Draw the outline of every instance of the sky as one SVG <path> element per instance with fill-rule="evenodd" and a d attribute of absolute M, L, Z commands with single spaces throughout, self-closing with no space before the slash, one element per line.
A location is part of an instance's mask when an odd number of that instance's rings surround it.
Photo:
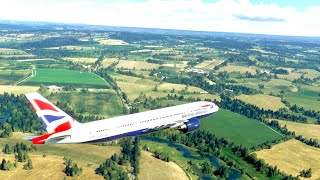
<path fill-rule="evenodd" d="M 75 23 L 99 25 L 138 27 L 173 29 L 191 30 L 248 33 L 301 36 L 320 36 L 320 0 L 26 0 L 1 0 L 0 13 L 0 19 L 5 20 L 40 21 L 68 23 Z"/>

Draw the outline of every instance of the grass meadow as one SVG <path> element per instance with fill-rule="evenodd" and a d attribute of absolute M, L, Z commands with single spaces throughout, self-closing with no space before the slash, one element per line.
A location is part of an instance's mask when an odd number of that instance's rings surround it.
<path fill-rule="evenodd" d="M 107 118 L 121 115 L 123 112 L 123 106 L 121 100 L 117 95 L 115 92 L 98 92 L 92 93 L 94 92 L 86 93 L 79 92 L 65 93 L 58 93 L 51 95 L 48 98 L 53 102 L 59 101 L 63 101 L 68 102 L 68 103 L 71 107 L 73 109 L 78 113 L 88 115 L 95 115 L 105 117 Z"/>
<path fill-rule="evenodd" d="M 31 85 L 37 85 L 41 84 L 52 85 L 72 85 L 76 87 L 93 88 L 108 88 L 108 85 L 102 78 L 95 74 L 86 72 L 82 72 L 73 70 L 61 69 L 39 68 L 40 69 L 36 69 L 36 75 L 26 81 L 24 84 Z"/>
<path fill-rule="evenodd" d="M 218 112 L 212 115 L 201 120 L 201 128 L 210 131 L 218 137 L 223 137 L 229 140 L 234 142 L 236 144 L 245 146 L 250 147 L 258 145 L 263 143 L 267 141 L 271 141 L 282 138 L 282 135 L 265 125 L 258 121 L 254 119 L 248 118 L 242 115 L 220 108 Z"/>
<path fill-rule="evenodd" d="M 320 91 L 320 87 L 302 86 L 300 91 L 296 92 L 289 92 L 284 95 L 285 99 L 290 102 L 289 103 L 293 105 L 296 104 L 299 106 L 306 108 L 304 109 L 309 109 L 313 110 L 320 111 L 320 95 L 319 97 Z"/>

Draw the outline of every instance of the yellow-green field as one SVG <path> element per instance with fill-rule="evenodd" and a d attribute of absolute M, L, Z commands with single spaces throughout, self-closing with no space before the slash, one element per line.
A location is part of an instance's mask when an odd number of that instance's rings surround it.
<path fill-rule="evenodd" d="M 265 94 L 274 93 L 278 93 L 281 91 L 291 91 L 294 87 L 290 81 L 282 79 L 271 79 L 271 80 L 267 82 L 263 81 L 253 78 L 247 78 L 245 83 L 238 83 L 245 86 L 257 89 L 259 89 L 259 84 L 263 84 L 265 88 L 261 89 Z"/>
<path fill-rule="evenodd" d="M 201 63 L 196 65 L 195 68 L 203 69 L 207 69 L 208 70 L 212 69 L 220 64 L 224 62 L 224 60 L 216 60 L 212 61 L 205 61 Z"/>
<path fill-rule="evenodd" d="M 98 58 L 93 58 L 79 57 L 74 58 L 68 57 L 70 58 L 63 58 L 63 60 L 71 61 L 76 62 L 88 63 L 92 63 L 96 62 Z"/>
<path fill-rule="evenodd" d="M 299 69 L 298 72 L 305 73 L 306 73 L 305 76 L 307 78 L 313 79 L 319 77 L 320 76 L 320 72 L 317 71 L 313 69 Z"/>
<path fill-rule="evenodd" d="M 271 149 L 266 149 L 259 151 L 255 152 L 257 155 L 257 157 L 265 160 L 265 162 L 273 166 L 277 166 L 280 170 L 285 172 L 286 174 L 295 176 L 299 175 L 299 171 L 306 170 L 312 167 L 312 177 L 307 179 L 316 179 L 320 178 L 320 170 L 319 166 L 320 158 L 320 152 L 319 148 L 312 147 L 305 144 L 295 139 L 292 139 L 285 142 L 278 144 L 274 145 Z"/>
<path fill-rule="evenodd" d="M 181 61 L 181 63 L 167 63 L 162 65 L 162 66 L 169 67 L 174 67 L 182 69 L 186 67 L 188 62 L 189 61 Z"/>
<path fill-rule="evenodd" d="M 18 95 L 19 94 L 23 94 L 28 93 L 35 92 L 40 88 L 37 86 L 18 86 L 4 85 L 0 85 L 0 94 L 3 94 L 5 92 L 16 94 Z"/>
<path fill-rule="evenodd" d="M 121 90 L 127 94 L 129 99 L 129 100 L 133 100 L 137 98 L 141 93 L 145 93 L 148 97 L 150 96 L 154 98 L 167 96 L 169 94 L 175 94 L 169 92 L 173 89 L 175 89 L 175 93 L 178 94 L 178 91 L 184 90 L 186 87 L 186 85 L 167 83 L 163 83 L 161 84 L 152 80 L 129 76 L 117 74 L 111 74 L 112 78 L 114 78 L 116 81 Z M 187 87 L 187 92 L 194 93 L 196 93 L 205 92 L 205 91 L 199 88 L 191 86 Z M 197 95 L 201 98 L 206 96 L 211 98 L 213 97 L 207 94 L 200 95 L 202 94 L 197 94 L 193 96 Z M 154 91 L 156 86 L 157 86 L 157 91 Z"/>
<path fill-rule="evenodd" d="M 154 64 L 142 61 L 136 61 L 124 60 L 120 60 L 116 67 L 116 68 L 133 69 L 141 70 L 142 69 L 148 70 L 157 69 L 159 68 L 159 65 L 158 64 Z"/>
<path fill-rule="evenodd" d="M 0 54 L 9 54 L 7 55 L 16 53 L 21 54 L 28 54 L 24 51 L 16 49 L 4 48 L 0 48 Z"/>
<path fill-rule="evenodd" d="M 126 45 L 129 44 L 121 40 L 113 39 L 104 39 L 102 40 L 98 40 L 99 43 L 105 45 Z"/>
<path fill-rule="evenodd" d="M 106 58 L 102 61 L 101 65 L 103 65 L 101 66 L 107 68 L 108 67 L 113 63 L 117 62 L 120 60 L 117 58 Z"/>
<path fill-rule="evenodd" d="M 8 171 L 1 171 L 0 175 L 0 179 L 15 180 L 21 180 L 44 179 L 62 179 L 66 176 L 64 172 L 66 165 L 62 164 L 64 163 L 63 157 L 43 157 L 40 155 L 31 155 L 30 157 L 32 161 L 33 166 L 33 170 L 23 170 L 24 163 L 18 163 L 18 168 Z M 87 168 L 87 164 L 83 163 L 77 163 L 83 170 L 82 174 L 78 177 L 74 178 L 77 179 L 103 179 L 103 177 L 95 174 L 95 167 L 92 166 Z M 9 156 L 2 156 L 1 159 L 4 158 L 9 161 L 13 163 L 14 161 L 14 156 L 13 155 Z M 65 178 L 67 179 L 75 179 L 71 177 L 70 177 Z"/>
<path fill-rule="evenodd" d="M 308 124 L 295 122 L 280 120 L 278 120 L 281 126 L 285 126 L 287 127 L 289 131 L 293 131 L 298 135 L 300 135 L 306 138 L 318 139 L 320 143 L 320 125 L 312 124 Z"/>
<path fill-rule="evenodd" d="M 241 94 L 243 95 L 237 96 L 234 98 L 239 99 L 248 103 L 253 104 L 261 108 L 268 109 L 276 111 L 283 107 L 285 107 L 285 105 L 281 102 L 281 98 L 273 96 L 263 94 L 249 95 Z"/>
<path fill-rule="evenodd" d="M 140 168 L 139 179 L 144 179 L 171 180 L 178 180 L 176 179 L 183 180 L 187 180 L 189 179 L 185 172 L 176 164 L 172 162 L 165 162 L 161 160 L 154 158 L 150 152 L 142 151 L 141 156 L 140 164 Z"/>
<path fill-rule="evenodd" d="M 227 65 L 229 66 L 222 67 L 217 71 L 220 72 L 225 72 L 223 71 L 230 72 L 238 72 L 242 74 L 246 73 L 247 72 L 254 74 L 256 73 L 256 68 L 251 66 L 247 67 L 245 66 L 241 66 Z"/>
<path fill-rule="evenodd" d="M 290 73 L 286 75 L 282 74 L 278 74 L 277 76 L 282 79 L 286 79 L 291 81 L 297 79 L 301 77 L 302 73 L 300 73 L 294 70 L 294 68 L 285 68 L 281 67 L 281 69 L 284 69 L 288 71 Z"/>

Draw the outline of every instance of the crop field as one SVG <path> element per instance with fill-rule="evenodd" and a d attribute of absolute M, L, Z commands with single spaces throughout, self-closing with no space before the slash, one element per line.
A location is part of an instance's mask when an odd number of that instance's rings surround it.
<path fill-rule="evenodd" d="M 185 95 L 185 98 L 187 98 L 191 97 L 196 99 L 199 98 L 202 100 L 209 99 L 213 101 L 215 98 L 217 101 L 221 101 L 221 99 L 219 95 L 218 94 L 212 95 L 214 94 L 192 94 L 188 95 Z"/>
<path fill-rule="evenodd" d="M 186 85 L 168 83 L 164 83 L 160 84 L 161 83 L 152 80 L 129 76 L 117 74 L 110 74 L 116 81 L 118 85 L 121 89 L 123 91 L 128 95 L 129 100 L 133 100 L 137 98 L 141 93 L 145 93 L 148 97 L 150 96 L 154 98 L 159 97 L 164 97 L 168 95 L 169 94 L 175 94 L 169 92 L 174 89 L 176 94 L 178 94 L 178 91 L 184 90 L 186 87 Z M 196 87 L 190 86 L 187 88 L 187 92 L 194 93 L 204 92 L 205 91 L 201 89 Z M 156 85 L 157 87 L 157 91 L 155 91 Z"/>
<path fill-rule="evenodd" d="M 320 72 L 313 69 L 299 69 L 298 72 L 305 73 L 306 73 L 305 76 L 305 78 L 309 78 L 312 79 L 316 78 L 320 76 Z"/>
<path fill-rule="evenodd" d="M 263 84 L 264 86 L 264 88 L 260 90 L 267 94 L 272 93 L 278 93 L 281 91 L 291 91 L 293 87 L 294 87 L 290 81 L 282 79 L 271 79 L 270 81 L 266 82 L 258 79 L 252 78 L 247 78 L 246 77 L 245 82 L 238 83 L 240 84 L 251 88 L 259 89 L 259 84 Z"/>
<path fill-rule="evenodd" d="M 300 135 L 306 138 L 318 139 L 320 142 L 320 125 L 314 124 L 310 124 L 294 122 L 290 121 L 278 120 L 278 122 L 282 125 L 280 126 L 285 126 L 287 127 L 289 131 L 293 131 L 294 132 L 298 135 Z"/>
<path fill-rule="evenodd" d="M 180 61 L 176 62 L 170 62 L 160 65 L 162 66 L 169 67 L 173 67 L 182 69 L 186 67 L 188 62 L 189 61 Z"/>
<path fill-rule="evenodd" d="M 40 88 L 36 86 L 18 86 L 4 85 L 0 85 L 0 94 L 3 94 L 5 92 L 16 94 L 16 95 L 28 93 L 35 92 Z"/>
<path fill-rule="evenodd" d="M 80 57 L 66 57 L 68 58 L 63 58 L 63 60 L 75 62 L 80 62 L 88 64 L 88 63 L 92 63 L 96 62 L 98 58 L 94 58 Z"/>
<path fill-rule="evenodd" d="M 290 73 L 286 75 L 282 74 L 277 75 L 278 77 L 282 79 L 286 79 L 291 81 L 297 79 L 301 77 L 302 73 L 297 72 L 292 69 L 294 68 L 283 68 L 281 69 L 285 69 Z"/>
<path fill-rule="evenodd" d="M 320 87 L 302 86 L 300 91 L 298 92 L 291 92 L 285 93 L 284 97 L 289 103 L 293 105 L 296 104 L 299 106 L 306 108 L 304 109 L 309 109 L 313 110 L 320 111 L 320 98 L 319 94 L 320 90 Z"/>
<path fill-rule="evenodd" d="M 159 65 L 157 64 L 150 63 L 143 61 L 134 61 L 124 60 L 120 60 L 116 67 L 116 68 L 133 69 L 141 70 L 142 69 L 148 70 L 157 69 L 159 68 Z"/>
<path fill-rule="evenodd" d="M 126 45 L 129 44 L 121 40 L 113 39 L 104 39 L 102 40 L 98 40 L 99 43 L 105 45 Z"/>
<path fill-rule="evenodd" d="M 62 164 L 64 163 L 63 157 L 43 157 L 40 155 L 31 155 L 30 157 L 31 161 L 32 159 L 33 169 L 28 171 L 27 170 L 23 170 L 23 166 L 27 163 L 18 163 L 18 168 L 8 171 L 2 171 L 0 175 L 0 179 L 15 180 L 29 180 L 36 179 L 41 177 L 41 179 L 62 179 L 67 176 L 64 172 L 66 165 Z M 81 166 L 83 170 L 82 174 L 76 179 L 103 179 L 103 177 L 95 174 L 95 168 L 97 167 L 87 167 L 87 164 L 83 163 L 77 163 L 80 168 Z M 14 162 L 14 156 L 12 155 L 10 156 L 2 156 L 1 159 L 4 158 L 12 163 Z M 68 178 L 65 179 L 74 179 L 70 177 Z"/>
<path fill-rule="evenodd" d="M 225 61 L 223 60 L 215 60 L 213 61 L 205 61 L 201 63 L 196 65 L 195 68 L 210 70 L 222 63 Z"/>
<path fill-rule="evenodd" d="M 101 65 L 103 65 L 101 66 L 107 68 L 108 67 L 114 63 L 119 61 L 119 59 L 117 58 L 106 58 L 102 61 Z"/>
<path fill-rule="evenodd" d="M 108 84 L 100 77 L 98 75 L 86 72 L 82 72 L 73 70 L 61 69 L 54 69 L 38 68 L 40 69 L 36 69 L 36 75 L 24 82 L 24 84 L 31 85 L 37 85 L 41 84 L 52 85 L 73 85 L 76 87 L 97 88 L 107 88 Z"/>
<path fill-rule="evenodd" d="M 0 54 L 4 54 L 8 55 L 13 54 L 28 54 L 26 52 L 21 50 L 15 49 L 4 48 L 0 48 Z"/>
<path fill-rule="evenodd" d="M 223 109 L 219 109 L 219 111 L 213 115 L 205 118 L 201 120 L 201 128 L 209 131 L 213 133 L 218 137 L 222 137 L 226 138 L 231 141 L 235 142 L 235 144 L 244 145 L 242 146 L 251 147 L 263 143 L 267 141 L 270 141 L 282 138 L 282 135 L 265 125 L 258 121 L 254 119 L 248 118 L 242 115 Z"/>
<path fill-rule="evenodd" d="M 278 97 L 263 94 L 249 95 L 241 94 L 243 95 L 237 96 L 234 98 L 239 99 L 246 102 L 257 106 L 261 108 L 268 109 L 276 111 L 286 106 L 282 103 L 280 98 Z"/>
<path fill-rule="evenodd" d="M 189 179 L 185 172 L 176 164 L 172 162 L 165 162 L 152 156 L 152 153 L 144 151 L 143 150 L 141 154 L 140 167 L 140 172 L 138 176 L 139 179 L 157 179 L 176 180 L 176 179 L 183 180 L 187 180 Z"/>
<path fill-rule="evenodd" d="M 108 117 L 112 117 L 121 115 L 123 112 L 123 106 L 121 100 L 115 92 L 111 91 L 109 92 L 98 92 L 92 93 L 94 92 L 86 93 L 79 92 L 65 93 L 58 93 L 51 95 L 48 98 L 53 102 L 59 101 L 63 101 L 68 102 L 68 103 L 71 107 L 73 109 L 78 113 L 88 115 L 95 115 L 108 118 Z"/>
<path fill-rule="evenodd" d="M 320 171 L 319 167 L 320 153 L 319 148 L 312 147 L 305 144 L 295 139 L 290 140 L 279 144 L 274 145 L 271 149 L 266 149 L 259 151 L 255 152 L 258 158 L 261 158 L 265 160 L 265 162 L 273 166 L 277 166 L 280 170 L 290 175 L 291 174 L 294 176 L 298 176 L 300 171 L 305 170 L 312 168 L 312 177 L 307 179 L 316 179 L 320 178 Z"/>
<path fill-rule="evenodd" d="M 19 74 L 2 74 L 0 70 L 0 85 L 11 85 L 18 81 L 24 77 L 25 77 L 25 75 Z"/>
<path fill-rule="evenodd" d="M 256 73 L 256 68 L 251 66 L 247 67 L 248 66 L 241 66 L 227 65 L 229 66 L 222 67 L 217 71 L 220 72 L 225 72 L 223 71 L 230 72 L 238 72 L 242 74 L 243 74 L 247 72 L 254 74 Z"/>

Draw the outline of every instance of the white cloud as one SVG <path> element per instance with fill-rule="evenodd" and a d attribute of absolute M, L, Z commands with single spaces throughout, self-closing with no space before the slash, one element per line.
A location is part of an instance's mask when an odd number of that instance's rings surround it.
<path fill-rule="evenodd" d="M 276 4 L 267 4 L 261 3 L 257 4 L 253 4 L 248 0 L 220 0 L 214 3 L 205 3 L 200 0 L 161 0 L 149 0 L 142 2 L 118 1 L 99 1 L 87 0 L 51 1 L 31 0 L 27 1 L 19 0 L 5 0 L 0 7 L 0 19 L 6 19 L 44 21 L 93 24 L 122 26 L 145 27 L 198 30 L 236 32 L 272 34 L 295 35 L 320 36 L 320 23 L 317 22 L 320 18 L 320 7 L 308 7 L 302 12 L 298 11 L 293 7 L 280 7 Z"/>

